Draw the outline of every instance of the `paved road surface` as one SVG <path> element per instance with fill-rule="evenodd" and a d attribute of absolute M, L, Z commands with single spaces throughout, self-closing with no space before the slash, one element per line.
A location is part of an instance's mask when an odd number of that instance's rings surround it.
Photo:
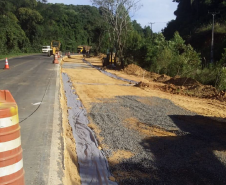
<path fill-rule="evenodd" d="M 61 118 L 59 108 L 59 65 L 52 64 L 52 58 L 42 55 L 35 55 L 31 56 L 21 57 L 9 59 L 9 64 L 10 70 L 3 70 L 5 64 L 5 60 L 0 60 L 0 90 L 9 90 L 18 104 L 21 130 L 21 138 L 22 142 L 25 177 L 26 185 L 45 185 L 49 184 L 54 185 L 62 184 L 61 180 L 62 178 L 62 157 L 61 159 L 60 122 Z"/>

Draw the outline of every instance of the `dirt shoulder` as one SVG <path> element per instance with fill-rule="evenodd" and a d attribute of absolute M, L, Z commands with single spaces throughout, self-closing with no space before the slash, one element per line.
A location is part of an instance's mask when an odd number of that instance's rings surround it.
<path fill-rule="evenodd" d="M 173 94 L 169 92 L 165 92 L 161 89 L 166 85 L 163 83 L 152 81 L 160 77 L 160 75 L 153 74 L 152 76 L 146 77 L 144 75 L 148 73 L 143 72 L 141 68 L 136 69 L 137 72 L 132 71 L 134 75 L 128 74 L 131 71 L 121 71 L 105 69 L 107 71 L 117 75 L 118 76 L 129 79 L 139 82 L 141 81 L 149 85 L 147 86 L 149 87 L 141 87 L 142 91 L 144 91 L 140 94 L 147 94 L 150 96 L 154 96 L 171 100 L 173 102 L 177 105 L 201 115 L 216 117 L 222 118 L 226 118 L 226 103 L 225 101 L 221 101 L 214 99 L 208 98 L 210 99 L 203 98 L 191 97 L 183 95 L 177 94 Z M 90 62 L 92 64 L 99 67 L 102 67 L 102 63 L 101 58 L 96 57 L 94 58 L 86 58 L 86 60 Z M 165 77 L 166 79 L 164 80 L 169 80 L 169 77 Z M 132 90 L 135 91 L 133 92 L 138 91 L 138 87 L 137 90 Z"/>
<path fill-rule="evenodd" d="M 89 126 L 95 133 L 99 144 L 99 149 L 103 150 L 108 160 L 112 174 L 120 185 L 144 184 L 179 184 L 193 184 L 198 178 L 198 183 L 202 184 L 206 184 L 214 182 L 221 184 L 226 181 L 224 174 L 226 171 L 226 136 L 226 126 L 225 122 L 226 114 L 226 103 L 215 99 L 206 99 L 174 94 L 160 90 L 165 85 L 159 82 L 155 82 L 144 76 L 130 75 L 122 71 L 106 70 L 121 77 L 137 81 L 143 81 L 147 85 L 134 86 L 125 82 L 111 78 L 91 67 L 82 61 L 82 56 L 76 56 L 64 61 L 62 67 L 62 72 L 67 73 L 71 80 L 74 88 L 87 111 L 90 123 Z M 71 129 L 65 121 L 65 129 L 64 138 L 68 137 L 69 143 L 64 147 L 71 152 L 65 160 L 65 164 L 73 166 L 73 170 L 69 168 L 68 179 L 79 181 L 77 158 L 75 150 L 75 144 L 71 136 Z M 89 58 L 85 59 L 96 66 L 101 66 L 101 59 L 97 58 Z M 64 105 L 64 109 L 68 109 Z"/>

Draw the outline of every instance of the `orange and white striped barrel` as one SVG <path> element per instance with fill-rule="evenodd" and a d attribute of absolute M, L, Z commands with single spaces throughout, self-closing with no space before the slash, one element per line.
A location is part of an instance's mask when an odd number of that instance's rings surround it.
<path fill-rule="evenodd" d="M 24 185 L 24 178 L 23 161 L 21 143 L 20 128 L 19 123 L 18 108 L 16 103 L 10 92 L 7 90 L 0 90 L 0 185 Z"/>

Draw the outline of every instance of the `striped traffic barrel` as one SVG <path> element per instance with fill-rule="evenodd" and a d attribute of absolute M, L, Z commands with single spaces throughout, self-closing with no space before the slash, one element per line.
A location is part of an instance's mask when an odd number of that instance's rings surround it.
<path fill-rule="evenodd" d="M 24 176 L 23 163 L 21 143 L 20 129 L 18 113 L 18 108 L 16 103 L 10 92 L 7 90 L 0 90 L 0 185 L 24 185 Z"/>

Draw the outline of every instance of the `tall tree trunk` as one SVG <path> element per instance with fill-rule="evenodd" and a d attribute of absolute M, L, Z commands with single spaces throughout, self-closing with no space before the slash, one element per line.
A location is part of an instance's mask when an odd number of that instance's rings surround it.
<path fill-rule="evenodd" d="M 125 66 L 125 62 L 123 57 L 120 58 L 121 63 L 121 67 L 123 70 Z"/>
<path fill-rule="evenodd" d="M 114 65 L 117 66 L 117 59 L 118 53 L 116 49 L 116 51 L 114 61 Z"/>

